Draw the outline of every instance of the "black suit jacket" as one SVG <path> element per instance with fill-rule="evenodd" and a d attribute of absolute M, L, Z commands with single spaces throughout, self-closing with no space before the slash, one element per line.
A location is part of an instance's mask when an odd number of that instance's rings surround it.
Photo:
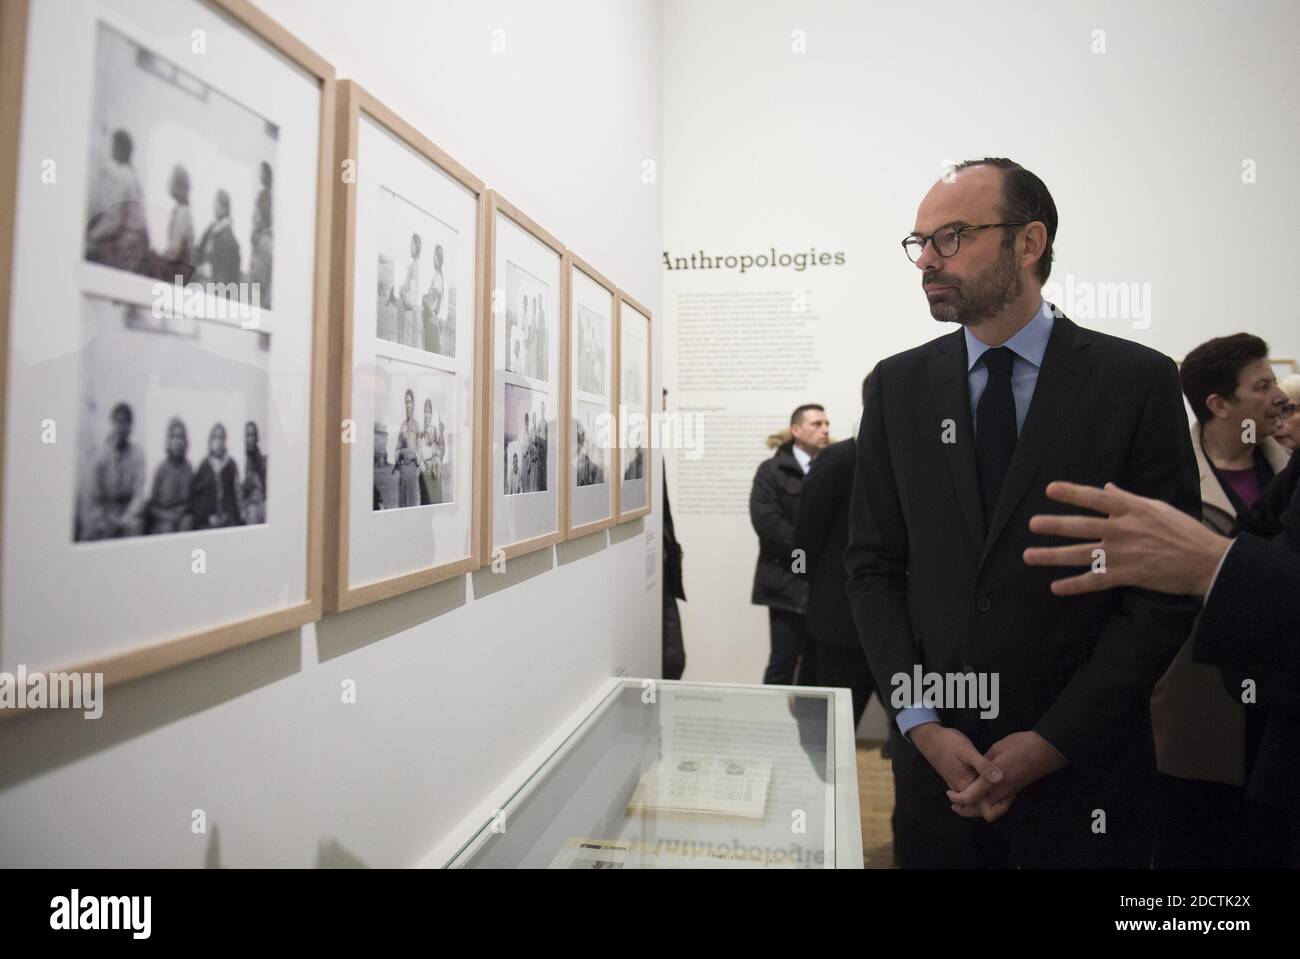
<path fill-rule="evenodd" d="M 1176 367 L 1170 358 L 1130 341 L 1083 329 L 1062 316 L 1055 320 L 1033 397 L 986 537 L 978 482 L 963 330 L 879 362 L 869 379 L 858 443 L 848 551 L 849 590 L 859 635 L 886 704 L 891 705 L 891 677 L 913 671 L 999 673 L 1000 714 L 982 721 L 976 709 L 939 709 L 943 722 L 964 732 L 981 751 L 1011 732 L 1034 729 L 1066 758 L 1070 774 L 1046 777 L 1059 785 L 1024 792 L 1006 818 L 1030 813 L 1036 795 L 1092 802 L 1106 795 L 1125 801 L 1109 806 L 1112 816 L 1140 791 L 1148 800 L 1154 788 L 1155 762 L 1149 710 L 1151 691 L 1190 632 L 1196 605 L 1189 600 L 1129 588 L 1070 598 L 1056 597 L 1048 587 L 1062 570 L 1027 566 L 1021 554 L 1027 546 L 1056 544 L 1028 531 L 1028 518 L 1037 513 L 1077 512 L 1045 499 L 1045 484 L 1056 479 L 1099 486 L 1110 480 L 1135 493 L 1163 500 L 1200 518 L 1198 479 Z M 903 750 L 926 794 L 942 795 L 944 784 L 910 743 Z"/>
<path fill-rule="evenodd" d="M 815 458 L 802 486 L 794 536 L 795 547 L 805 550 L 806 574 L 810 587 L 806 624 L 813 636 L 824 643 L 841 648 L 857 648 L 859 642 L 846 590 L 847 576 L 843 559 L 848 540 L 849 510 L 856 459 L 856 443 L 852 438 L 828 446 Z"/>

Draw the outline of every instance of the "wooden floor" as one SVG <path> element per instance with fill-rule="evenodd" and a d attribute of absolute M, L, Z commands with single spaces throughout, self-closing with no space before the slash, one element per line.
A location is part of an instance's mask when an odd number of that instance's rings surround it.
<path fill-rule="evenodd" d="M 890 761 L 881 756 L 881 742 L 858 740 L 856 751 L 862 837 L 865 869 L 886 869 L 895 868 L 893 856 L 893 839 L 891 821 L 894 802 L 893 778 Z"/>

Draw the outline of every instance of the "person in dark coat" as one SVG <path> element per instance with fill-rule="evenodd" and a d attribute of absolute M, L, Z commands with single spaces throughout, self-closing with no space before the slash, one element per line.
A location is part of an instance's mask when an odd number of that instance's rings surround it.
<path fill-rule="evenodd" d="M 815 457 L 829 444 L 829 421 L 822 406 L 808 403 L 797 408 L 791 416 L 789 438 L 782 433 L 768 440 L 770 445 L 777 444 L 776 453 L 757 468 L 748 503 L 752 525 L 759 537 L 759 551 L 752 592 L 752 603 L 768 607 L 771 636 L 771 651 L 763 682 L 767 684 L 794 684 L 812 685 L 818 681 L 812 662 L 813 645 L 805 622 L 808 600 L 808 584 L 797 570 L 803 567 L 803 558 L 795 554 L 794 531 L 802 483 Z"/>
<path fill-rule="evenodd" d="M 1229 539 L 1164 508 L 1161 504 L 1111 486 L 1104 489 L 1054 482 L 1048 489 L 1049 499 L 1099 512 L 1106 517 L 1037 515 L 1030 523 L 1036 533 L 1088 540 L 1084 543 L 1027 549 L 1024 561 L 1035 566 L 1088 566 L 1082 555 L 1100 547 L 1107 552 L 1107 576 L 1078 572 L 1052 583 L 1052 592 L 1066 596 L 1127 585 L 1203 599 L 1193 636 L 1193 659 L 1219 667 L 1229 692 L 1240 698 L 1251 692 L 1247 708 L 1261 713 L 1262 733 L 1247 772 L 1247 799 L 1277 809 L 1286 822 L 1273 855 L 1293 868 L 1300 865 L 1300 775 L 1295 761 L 1300 749 L 1300 627 L 1300 458 L 1293 457 L 1285 472 L 1276 476 L 1254 510 L 1239 516 Z"/>
<path fill-rule="evenodd" d="M 679 680 L 683 675 L 686 661 L 678 600 L 686 601 L 682 573 L 682 549 L 675 536 L 675 529 L 669 504 L 668 491 L 665 471 L 663 489 L 664 508 L 663 523 L 663 624 L 662 629 L 663 679 Z"/>
<path fill-rule="evenodd" d="M 241 254 L 239 245 L 232 228 L 230 196 L 225 190 L 218 190 L 214 199 L 214 219 L 205 231 L 198 245 L 195 257 L 196 264 L 205 268 L 208 281 L 217 284 L 239 283 L 241 276 Z M 231 291 L 227 290 L 225 295 L 232 296 Z"/>
<path fill-rule="evenodd" d="M 804 575 L 810 587 L 805 625 L 813 638 L 819 685 L 848 688 L 851 692 L 856 726 L 861 719 L 875 685 L 865 653 L 861 645 L 846 591 L 847 575 L 843 557 L 848 541 L 849 511 L 856 459 L 856 441 L 851 438 L 827 446 L 813 461 L 812 467 L 803 481 L 794 537 L 795 548 L 803 550 L 806 565 Z"/>
<path fill-rule="evenodd" d="M 222 423 L 212 426 L 209 437 L 209 451 L 196 472 L 191 489 L 190 512 L 194 519 L 194 529 L 207 529 L 243 525 L 237 466 L 227 453 L 226 432 Z"/>

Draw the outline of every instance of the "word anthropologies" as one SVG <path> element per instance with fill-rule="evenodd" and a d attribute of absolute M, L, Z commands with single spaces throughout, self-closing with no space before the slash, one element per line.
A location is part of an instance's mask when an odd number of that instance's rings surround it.
<path fill-rule="evenodd" d="M 774 247 L 766 254 L 716 254 L 710 257 L 703 250 L 690 254 L 689 258 L 680 256 L 674 257 L 667 251 L 663 251 L 664 265 L 669 270 L 720 269 L 737 270 L 742 274 L 753 268 L 792 268 L 797 272 L 805 271 L 809 266 L 842 266 L 847 262 L 844 252 L 818 252 L 814 247 L 805 252 L 791 253 L 785 252 L 778 254 Z"/>
<path fill-rule="evenodd" d="M 152 288 L 152 313 L 157 318 L 172 317 L 237 320 L 243 329 L 256 329 L 260 326 L 261 306 L 261 284 L 256 282 L 200 283 L 183 284 L 183 276 L 176 275 L 172 284 L 155 283 Z"/>
<path fill-rule="evenodd" d="M 891 678 L 891 705 L 896 709 L 912 708 L 953 709 L 980 708 L 980 718 L 990 719 L 998 717 L 999 673 L 950 673 L 924 672 L 918 663 L 911 673 L 896 673 Z"/>
<path fill-rule="evenodd" d="M 0 672 L 0 709 L 82 709 L 86 719 L 99 719 L 102 715 L 103 673 L 53 673 L 33 672 L 29 674 L 25 666 L 20 663 L 16 673 Z"/>
<path fill-rule="evenodd" d="M 82 898 L 75 887 L 69 897 L 59 896 L 52 899 L 50 925 L 52 930 L 130 930 L 136 940 L 151 938 L 151 896 L 90 896 Z"/>

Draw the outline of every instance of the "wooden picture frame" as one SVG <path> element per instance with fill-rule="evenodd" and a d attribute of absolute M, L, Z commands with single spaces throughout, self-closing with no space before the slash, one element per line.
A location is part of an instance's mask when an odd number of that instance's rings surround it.
<path fill-rule="evenodd" d="M 288 189 L 292 199 L 302 200 L 314 213 L 314 245 L 286 268 L 282 262 L 286 241 L 279 237 L 274 251 L 277 281 L 282 269 L 299 269 L 299 282 L 311 300 L 288 305 L 286 316 L 298 309 L 310 322 L 294 335 L 311 339 L 301 350 L 302 367 L 290 374 L 307 379 L 307 394 L 286 399 L 284 392 L 276 394 L 277 401 L 289 403 L 306 428 L 299 441 L 306 447 L 305 484 L 298 498 L 307 504 L 294 524 L 303 528 L 301 574 L 303 598 L 265 612 L 245 615 L 173 636 L 167 626 L 157 630 L 164 638 L 132 639 L 119 642 L 97 638 L 100 646 L 88 651 L 59 651 L 36 663 L 19 645 L 17 654 L 31 672 L 70 671 L 103 674 L 104 685 L 111 686 L 315 622 L 321 616 L 324 531 L 326 374 L 328 361 L 329 241 L 331 230 L 331 175 L 333 167 L 335 76 L 333 66 L 247 0 L 194 0 L 197 9 L 207 11 L 202 25 L 244 36 L 268 58 L 257 67 L 269 71 L 289 69 L 314 85 L 311 102 L 320 104 L 316 140 L 298 144 L 299 155 L 316 159 L 316 177 L 300 184 L 301 196 L 278 181 L 277 199 Z M 18 223 L 24 214 L 40 213 L 39 201 L 30 192 L 31 174 L 18 175 L 27 140 L 31 149 L 46 149 L 46 145 L 31 127 L 41 121 L 40 115 L 27 116 L 23 97 L 32 94 L 33 63 L 44 71 L 43 52 L 29 49 L 34 29 L 50 30 L 48 6 L 40 9 L 28 0 L 0 0 L 0 24 L 4 41 L 0 53 L 0 215 L 7 228 L 0 240 L 0 395 L 8 407 L 11 389 L 18 389 L 11 364 L 16 362 L 14 344 L 23 310 L 19 298 L 28 296 L 14 266 L 24 255 L 23 248 L 32 244 L 62 242 L 39 236 L 39 222 Z M 14 436 L 5 434 L 0 422 L 0 512 L 5 508 Z M 82 252 L 78 248 L 73 276 L 79 302 L 108 295 L 81 282 Z M 111 18 L 102 6 L 84 31 L 117 30 L 114 20 L 130 21 L 126 14 L 114 13 Z M 83 67 L 90 81 L 87 90 L 78 89 L 70 98 L 72 103 L 90 102 L 90 119 L 94 118 L 93 84 L 96 66 Z M 18 601 L 0 591 L 0 633 L 12 608 L 22 603 L 42 602 L 26 596 Z M 59 156 L 60 176 L 74 182 L 83 156 Z M 43 634 L 20 637 L 29 654 L 39 644 L 43 655 L 49 639 Z M 289 91 L 288 83 L 277 93 L 286 100 L 307 95 L 308 86 Z M 143 309 L 138 301 L 124 300 L 110 304 L 126 312 Z M 114 564 L 124 576 L 139 575 L 129 559 Z M 0 669 L 12 668 L 13 660 L 5 655 L 5 638 L 0 637 Z M 269 252 L 264 304 L 270 305 Z M 13 532 L 14 513 L 4 525 L 7 540 Z M 80 197 L 84 179 L 68 196 Z M 138 584 L 143 589 L 159 585 L 152 579 Z M 190 66 L 172 66 L 168 68 L 189 74 Z M 275 119 L 292 123 L 293 113 Z M 216 87 L 217 93 L 231 100 L 231 94 Z M 140 270 L 129 282 L 138 282 L 144 274 Z M 76 214 L 78 224 L 85 209 L 83 205 Z M 30 365 L 17 371 L 28 377 Z M 311 272 L 304 278 L 299 262 Z M 144 41 L 127 38 L 126 42 L 141 45 Z M 61 55 L 66 58 L 67 48 L 61 44 Z M 276 173 L 285 173 L 278 160 Z M 0 711 L 1 720 L 12 711 Z M 303 172 L 290 166 L 290 174 Z M 297 553 L 296 538 L 290 547 Z M 290 154 L 276 154 L 281 161 Z M 187 26 L 186 43 L 192 38 Z M 268 396 L 277 384 L 272 380 Z"/>
<path fill-rule="evenodd" d="M 566 526 L 562 488 L 550 486 L 552 473 L 556 483 L 568 458 L 567 431 L 558 427 L 568 419 L 564 409 L 562 362 L 548 363 L 548 380 L 554 366 L 556 408 L 553 415 L 545 418 L 549 434 L 558 437 L 557 449 L 550 451 L 548 442 L 547 491 L 555 496 L 555 521 L 552 528 L 537 534 L 499 542 L 494 540 L 495 514 L 498 510 L 496 460 L 505 456 L 504 436 L 498 437 L 496 427 L 498 411 L 504 415 L 505 392 L 507 387 L 505 364 L 498 368 L 496 354 L 499 341 L 498 314 L 505 320 L 511 307 L 507 303 L 507 276 L 498 276 L 497 257 L 504 254 L 498 228 L 503 219 L 555 256 L 557 275 L 555 315 L 562 317 L 568 298 L 568 275 L 564 268 L 566 249 L 560 241 L 494 190 L 488 190 L 487 217 L 487 245 L 484 300 L 485 322 L 483 381 L 485 387 L 482 486 L 482 563 L 487 566 L 495 559 L 510 559 L 543 549 L 563 540 Z M 567 353 L 566 322 L 556 323 L 558 359 L 562 359 Z"/>
<path fill-rule="evenodd" d="M 337 177 L 333 188 L 337 222 L 333 246 L 332 363 L 337 386 L 330 391 L 329 422 L 354 429 L 353 442 L 330 443 L 327 501 L 337 505 L 337 518 L 327 530 L 325 601 L 326 611 L 346 610 L 461 575 L 481 566 L 484 381 L 483 377 L 487 194 L 483 182 L 353 80 L 339 81 L 336 152 L 355 163 L 351 178 Z M 458 270 L 458 276 L 472 276 L 470 303 L 460 307 L 460 317 L 469 306 L 469 343 L 459 334 L 454 341 L 470 349 L 468 363 L 457 345 L 449 357 L 441 357 L 448 373 L 471 375 L 469 422 L 472 435 L 458 446 L 467 460 L 469 477 L 464 489 L 468 496 L 468 555 L 362 583 L 350 583 L 354 495 L 351 458 L 370 449 L 374 416 L 361 423 L 354 409 L 354 342 L 370 333 L 355 329 L 354 305 L 359 295 L 358 230 L 358 195 L 362 187 L 392 193 L 378 178 L 359 180 L 383 162 L 377 155 L 372 161 L 359 154 L 359 129 L 363 117 L 452 183 L 473 196 L 474 243 L 458 248 L 458 254 L 472 246 L 473 267 Z M 441 504 L 424 504 L 410 515 L 397 511 L 413 528 L 421 528 L 436 552 L 438 537 L 429 535 L 427 506 L 450 505 L 449 499 Z M 409 356 L 417 352 L 440 356 L 436 351 L 406 349 Z M 385 341 L 377 332 L 372 338 L 378 344 Z M 466 323 L 458 322 L 453 328 L 465 329 Z M 388 352 L 401 352 L 388 343 Z"/>
<path fill-rule="evenodd" d="M 653 317 L 649 310 L 620 289 L 617 297 L 616 310 L 618 319 L 615 355 L 618 407 L 618 454 L 615 458 L 618 480 L 615 486 L 615 507 L 617 523 L 621 524 L 649 514 L 652 508 L 653 472 L 653 447 L 650 426 L 653 409 Z M 626 507 L 624 485 L 628 480 L 623 474 L 628 469 L 631 458 L 621 444 L 629 435 L 629 421 L 633 421 L 639 411 L 627 407 L 624 388 L 625 366 L 624 360 L 625 306 L 645 319 L 645 379 L 644 410 L 645 448 L 642 471 L 645 484 L 645 503 Z M 635 430 L 635 421 L 631 425 Z"/>
<path fill-rule="evenodd" d="M 617 454 L 616 432 L 618 399 L 615 376 L 618 287 L 571 250 L 567 251 L 564 264 L 567 292 L 564 316 L 567 329 L 565 337 L 567 345 L 562 360 L 563 409 L 566 423 L 565 438 L 570 454 L 565 458 L 562 485 L 566 540 L 589 535 L 616 524 Z M 576 405 L 593 406 L 589 401 L 590 391 L 583 391 L 577 381 L 580 374 L 573 369 L 574 351 L 579 349 L 583 339 L 574 326 L 574 315 L 578 307 L 578 294 L 574 288 L 586 282 L 609 297 L 604 383 L 607 396 L 604 413 L 603 429 L 592 429 L 592 424 L 585 424 L 584 433 L 587 444 L 601 445 L 609 505 L 606 516 L 585 521 L 574 516 L 575 511 L 590 512 L 586 504 L 574 502 L 582 496 L 576 480 L 578 451 L 576 434 L 580 416 Z M 588 393 L 580 399 L 576 393 Z"/>

